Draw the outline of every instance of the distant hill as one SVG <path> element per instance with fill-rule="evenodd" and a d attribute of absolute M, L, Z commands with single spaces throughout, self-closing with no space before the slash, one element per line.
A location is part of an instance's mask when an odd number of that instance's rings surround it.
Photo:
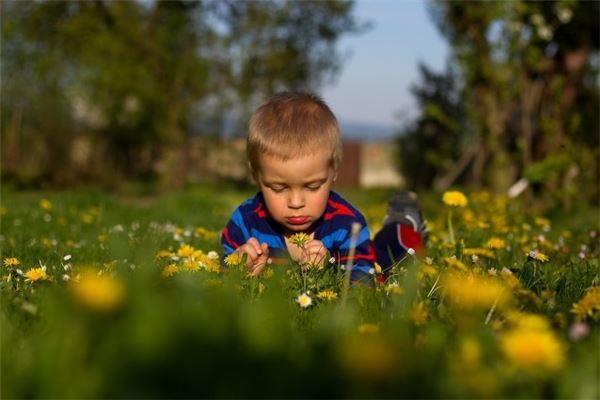
<path fill-rule="evenodd" d="M 360 140 L 370 142 L 386 141 L 387 140 L 392 139 L 398 135 L 398 127 L 383 124 L 379 124 L 340 120 L 339 123 L 343 139 Z"/>

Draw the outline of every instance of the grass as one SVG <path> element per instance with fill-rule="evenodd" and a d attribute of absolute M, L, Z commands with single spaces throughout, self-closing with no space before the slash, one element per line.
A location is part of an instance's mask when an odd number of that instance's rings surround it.
<path fill-rule="evenodd" d="M 235 207 L 254 192 L 251 188 L 230 187 L 196 186 L 181 192 L 158 195 L 138 194 L 119 196 L 92 190 L 20 192 L 4 188 L 2 195 L 2 278 L 1 287 L 2 367 L 1 396 L 6 398 L 81 397 L 494 397 L 599 398 L 597 377 L 600 370 L 598 349 L 600 309 L 598 246 L 598 209 L 581 204 L 569 214 L 534 209 L 525 202 L 496 197 L 483 192 L 468 193 L 469 205 L 452 209 L 456 244 L 450 243 L 447 222 L 449 209 L 435 192 L 420 194 L 431 232 L 427 258 L 408 257 L 395 266 L 393 277 L 372 289 L 354 286 L 343 304 L 343 276 L 333 268 L 303 272 L 294 264 L 268 269 L 261 277 L 249 278 L 237 264 L 224 273 L 210 251 L 220 252 L 218 234 Z M 374 232 L 384 216 L 389 189 L 340 191 L 363 212 Z M 304 309 L 295 300 L 306 291 L 313 303 Z"/>

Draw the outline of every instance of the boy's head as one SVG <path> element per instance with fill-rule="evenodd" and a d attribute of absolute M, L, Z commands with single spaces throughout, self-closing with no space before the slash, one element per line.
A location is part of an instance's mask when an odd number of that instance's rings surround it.
<path fill-rule="evenodd" d="M 283 226 L 288 233 L 307 231 L 324 213 L 331 188 L 336 176 L 342 153 L 341 139 L 338 125 L 335 117 L 327 105 L 317 96 L 305 93 L 282 93 L 275 96 L 259 107 L 250 120 L 247 144 L 247 153 L 252 174 L 259 186 L 265 200 L 265 204 L 272 218 Z"/>
<path fill-rule="evenodd" d="M 284 160 L 312 155 L 316 149 L 327 149 L 330 153 L 330 165 L 336 172 L 342 157 L 342 146 L 340 133 L 337 121 L 333 113 L 324 101 L 314 94 L 298 92 L 283 92 L 272 97 L 255 111 L 250 120 L 247 141 L 247 155 L 252 175 L 256 178 L 261 169 L 260 156 L 267 154 Z"/>

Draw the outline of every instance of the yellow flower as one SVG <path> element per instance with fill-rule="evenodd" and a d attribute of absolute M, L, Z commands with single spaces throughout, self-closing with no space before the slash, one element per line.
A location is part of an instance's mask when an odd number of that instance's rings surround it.
<path fill-rule="evenodd" d="M 442 200 L 445 204 L 450 206 L 457 207 L 465 207 L 468 203 L 466 196 L 462 192 L 458 191 L 446 191 L 443 195 Z"/>
<path fill-rule="evenodd" d="M 388 294 L 389 296 L 390 293 L 398 295 L 400 295 L 404 293 L 404 289 L 400 287 L 398 283 L 394 282 L 392 283 L 390 283 L 385 286 L 386 294 Z"/>
<path fill-rule="evenodd" d="M 312 305 L 312 298 L 305 293 L 301 293 L 296 299 L 296 301 L 302 308 L 306 308 Z"/>
<path fill-rule="evenodd" d="M 39 201 L 39 207 L 44 210 L 49 211 L 52 209 L 52 204 L 49 200 L 45 199 L 43 199 Z"/>
<path fill-rule="evenodd" d="M 183 263 L 183 268 L 190 271 L 196 271 L 200 270 L 200 266 L 201 266 L 197 261 L 191 258 L 187 258 Z"/>
<path fill-rule="evenodd" d="M 464 272 L 469 271 L 467 267 L 464 263 L 457 259 L 452 257 L 447 257 L 442 260 L 447 264 L 447 265 L 456 269 Z"/>
<path fill-rule="evenodd" d="M 301 232 L 293 235 L 288 239 L 290 243 L 294 244 L 299 247 L 303 247 L 310 239 L 310 237 L 305 233 Z"/>
<path fill-rule="evenodd" d="M 106 312 L 113 310 L 121 304 L 125 296 L 125 288 L 122 282 L 116 278 L 113 278 L 106 275 L 98 275 L 96 271 L 90 269 L 83 272 L 78 282 L 71 283 L 71 292 L 73 297 L 76 302 L 87 308 L 95 311 Z"/>
<path fill-rule="evenodd" d="M 379 333 L 379 329 L 380 331 L 379 325 L 371 323 L 366 323 L 359 325 L 357 331 L 361 334 L 374 334 Z"/>
<path fill-rule="evenodd" d="M 418 302 L 415 307 L 411 310 L 409 315 L 411 319 L 415 324 L 415 325 L 420 326 L 424 325 L 427 320 L 428 316 L 428 313 L 425 307 L 423 302 Z"/>
<path fill-rule="evenodd" d="M 539 261 L 544 262 L 545 262 L 549 261 L 549 257 L 546 255 L 540 252 L 536 251 L 529 251 L 531 252 L 527 253 L 528 258 Z"/>
<path fill-rule="evenodd" d="M 483 248 L 466 248 L 464 249 L 463 250 L 463 255 L 469 256 L 474 255 L 487 258 L 494 259 L 495 257 L 494 253 L 491 250 Z"/>
<path fill-rule="evenodd" d="M 323 300 L 329 300 L 327 301 L 333 300 L 337 298 L 337 293 L 331 290 L 324 290 L 317 293 L 316 297 Z"/>
<path fill-rule="evenodd" d="M 167 278 L 173 276 L 178 272 L 179 268 L 174 264 L 170 264 L 163 268 L 163 269 L 161 273 L 161 276 L 165 278 Z"/>
<path fill-rule="evenodd" d="M 225 257 L 224 261 L 227 266 L 230 267 L 238 266 L 241 262 L 242 260 L 239 254 L 235 252 L 234 252 Z"/>
<path fill-rule="evenodd" d="M 49 276 L 46 273 L 46 272 L 45 268 L 35 268 L 27 271 L 24 275 L 26 278 L 25 280 L 29 282 L 35 282 L 39 280 L 49 280 Z"/>
<path fill-rule="evenodd" d="M 160 250 L 155 256 L 156 259 L 166 258 L 170 258 L 173 254 L 171 251 L 167 250 Z"/>
<path fill-rule="evenodd" d="M 192 255 L 194 253 L 195 249 L 191 246 L 186 244 L 182 244 L 178 250 L 177 253 L 178 256 L 183 257 L 188 257 Z"/>
<path fill-rule="evenodd" d="M 543 329 L 517 328 L 504 333 L 500 340 L 500 345 L 503 352 L 509 361 L 517 368 L 534 372 L 541 370 L 555 370 L 560 369 L 564 362 L 564 346 L 555 336 L 551 331 Z"/>
<path fill-rule="evenodd" d="M 505 247 L 506 245 L 504 240 L 496 237 L 492 237 L 486 242 L 485 247 L 487 247 L 493 249 L 500 249 Z"/>
<path fill-rule="evenodd" d="M 4 266 L 8 267 L 20 265 L 20 261 L 17 258 L 13 257 L 9 257 L 11 258 L 6 258 L 3 260 Z"/>
<path fill-rule="evenodd" d="M 457 307 L 465 309 L 488 309 L 495 305 L 501 307 L 508 302 L 510 298 L 510 294 L 506 288 L 494 280 L 481 275 L 468 275 L 453 273 L 448 273 L 444 278 L 442 282 L 446 294 L 450 302 Z"/>
<path fill-rule="evenodd" d="M 600 287 L 592 287 L 587 289 L 585 296 L 573 305 L 571 312 L 576 315 L 577 320 L 583 320 L 588 317 L 592 317 L 592 319 L 596 320 L 600 320 Z"/>

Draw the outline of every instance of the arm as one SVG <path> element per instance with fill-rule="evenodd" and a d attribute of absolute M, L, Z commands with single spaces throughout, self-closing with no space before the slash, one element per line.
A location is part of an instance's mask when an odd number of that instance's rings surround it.
<path fill-rule="evenodd" d="M 266 243 L 259 243 L 257 239 L 250 236 L 248 229 L 239 208 L 233 214 L 222 232 L 221 238 L 221 242 L 223 249 L 223 258 L 235 252 L 242 256 L 245 254 L 247 255 L 246 264 L 250 275 L 254 276 L 260 274 L 267 263 L 269 252 L 268 247 Z"/>

